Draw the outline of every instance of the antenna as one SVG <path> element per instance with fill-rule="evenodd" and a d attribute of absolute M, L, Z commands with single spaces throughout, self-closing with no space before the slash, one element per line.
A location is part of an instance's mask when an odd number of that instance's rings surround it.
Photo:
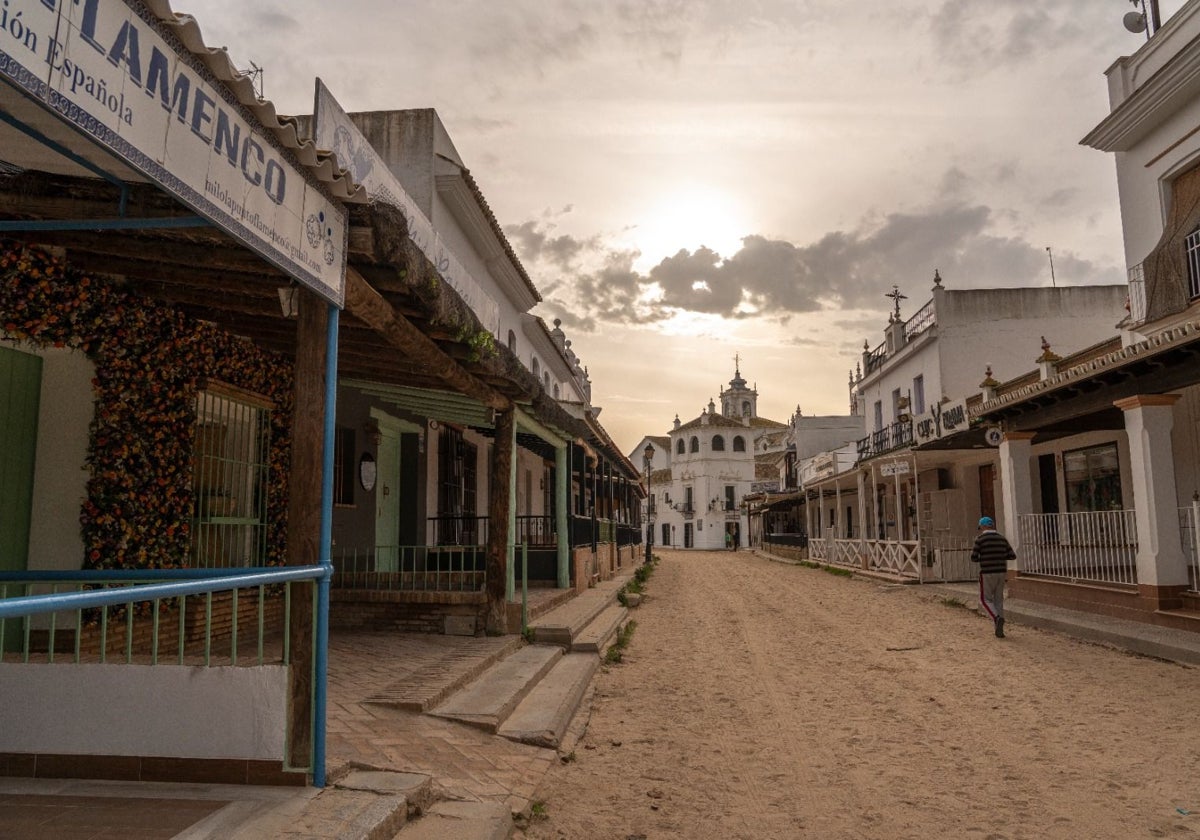
<path fill-rule="evenodd" d="M 1046 251 L 1048 255 L 1049 259 L 1051 274 L 1052 282 L 1052 286 L 1056 288 L 1056 283 L 1054 267 L 1051 246 L 1046 246 Z"/>
<path fill-rule="evenodd" d="M 264 74 L 263 68 L 252 61 L 249 62 L 250 71 L 247 75 L 249 76 L 256 94 L 260 100 L 264 98 L 263 78 Z"/>

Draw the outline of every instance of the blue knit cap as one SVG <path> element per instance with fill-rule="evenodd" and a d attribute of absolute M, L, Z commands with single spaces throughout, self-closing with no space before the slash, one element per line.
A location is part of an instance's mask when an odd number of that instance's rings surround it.
<path fill-rule="evenodd" d="M 979 520 L 979 527 L 992 528 L 995 526 L 994 520 L 991 517 L 985 516 Z"/>

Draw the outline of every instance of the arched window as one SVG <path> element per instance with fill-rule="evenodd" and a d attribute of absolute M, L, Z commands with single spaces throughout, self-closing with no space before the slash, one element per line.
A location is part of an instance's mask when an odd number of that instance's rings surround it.
<path fill-rule="evenodd" d="M 746 448 L 745 439 L 741 436 L 735 436 L 733 439 L 733 452 L 745 452 Z"/>
<path fill-rule="evenodd" d="M 559 386 L 556 382 L 553 387 L 553 395 L 556 400 L 560 398 L 560 390 Z"/>
<path fill-rule="evenodd" d="M 540 365 L 539 361 L 536 357 L 532 357 L 532 372 L 535 378 L 540 377 Z"/>
<path fill-rule="evenodd" d="M 509 329 L 507 339 L 507 345 L 509 350 L 515 354 L 517 349 L 517 345 L 515 332 Z"/>
<path fill-rule="evenodd" d="M 698 437 L 693 436 L 690 440 L 690 453 L 699 453 L 699 442 Z"/>
<path fill-rule="evenodd" d="M 676 450 L 677 454 L 681 455 L 685 454 L 685 443 L 682 438 L 677 441 Z"/>
<path fill-rule="evenodd" d="M 547 371 L 544 375 L 543 383 L 544 381 L 544 389 L 548 392 L 550 391 L 551 385 L 550 377 Z"/>
<path fill-rule="evenodd" d="M 712 451 L 725 451 L 725 443 L 722 435 L 715 435 L 712 439 Z"/>
<path fill-rule="evenodd" d="M 742 416 L 750 416 L 751 412 L 751 405 L 749 401 L 744 401 L 742 404 Z"/>

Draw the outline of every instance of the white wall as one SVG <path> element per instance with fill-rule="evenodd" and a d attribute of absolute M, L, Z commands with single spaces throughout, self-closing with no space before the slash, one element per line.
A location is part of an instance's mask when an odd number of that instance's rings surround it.
<path fill-rule="evenodd" d="M 204 667 L 100 664 L 0 664 L 0 752 L 283 760 L 287 705 L 287 666 L 277 665 L 247 667 Z"/>

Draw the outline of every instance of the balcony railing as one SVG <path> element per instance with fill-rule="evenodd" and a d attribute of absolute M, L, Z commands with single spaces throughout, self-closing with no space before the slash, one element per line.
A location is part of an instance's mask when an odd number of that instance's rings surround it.
<path fill-rule="evenodd" d="M 911 341 L 918 335 L 935 325 L 935 310 L 932 298 L 905 323 L 905 335 L 906 341 Z"/>
<path fill-rule="evenodd" d="M 1039 575 L 1089 583 L 1136 585 L 1137 532 L 1133 510 L 1021 515 L 1018 519 L 1020 544 L 1019 569 L 1022 573 Z"/>
<path fill-rule="evenodd" d="M 856 449 L 859 460 L 874 457 L 912 443 L 912 425 L 910 421 L 897 421 L 857 441 Z"/>

